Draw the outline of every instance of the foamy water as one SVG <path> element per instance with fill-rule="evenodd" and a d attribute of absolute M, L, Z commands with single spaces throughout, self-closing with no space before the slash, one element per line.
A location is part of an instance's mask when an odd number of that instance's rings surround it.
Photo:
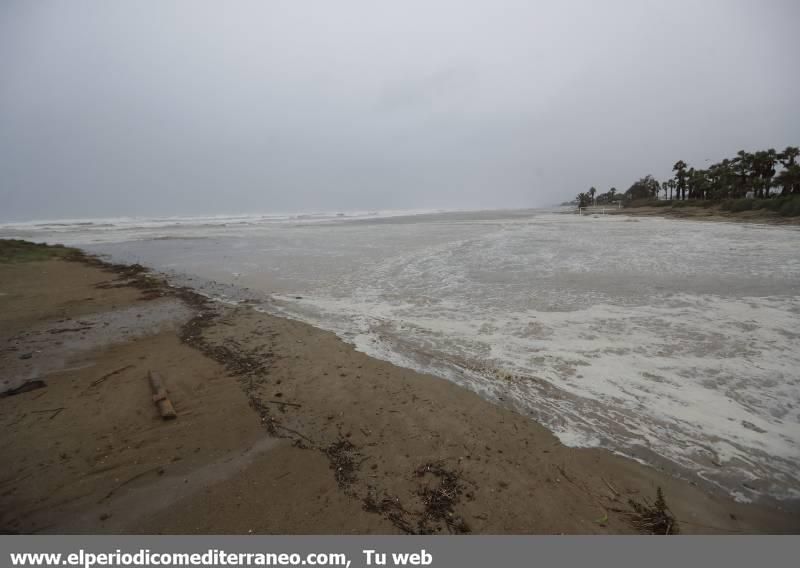
<path fill-rule="evenodd" d="M 568 445 L 603 447 L 716 484 L 743 501 L 764 495 L 785 499 L 800 497 L 800 231 L 795 228 L 624 217 L 580 217 L 533 211 L 399 215 L 371 211 L 348 216 L 333 214 L 154 220 L 105 220 L 94 225 L 38 223 L 0 228 L 0 235 L 77 244 L 119 259 L 271 293 L 263 308 L 332 330 L 367 354 L 443 376 L 543 422 Z"/>

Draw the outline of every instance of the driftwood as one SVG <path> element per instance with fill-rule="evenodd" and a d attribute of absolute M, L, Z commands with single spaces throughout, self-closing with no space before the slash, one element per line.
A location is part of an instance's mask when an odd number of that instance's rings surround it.
<path fill-rule="evenodd" d="M 153 400 L 156 404 L 163 419 L 172 419 L 176 418 L 176 413 L 172 404 L 168 397 L 166 388 L 160 374 L 155 371 L 149 371 L 149 379 L 153 394 Z"/>

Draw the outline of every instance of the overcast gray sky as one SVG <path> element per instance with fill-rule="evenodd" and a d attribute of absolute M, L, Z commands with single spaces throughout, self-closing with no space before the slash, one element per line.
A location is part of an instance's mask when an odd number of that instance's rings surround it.
<path fill-rule="evenodd" d="M 700 166 L 738 151 L 800 144 L 800 2 L 795 0 L 599 1 L 252 1 L 98 1 L 42 2 L 0 1 L 0 219 L 400 208 L 459 208 L 540 206 L 562 201 L 591 186 L 624 188 L 647 172 L 663 179 L 679 157 Z"/>

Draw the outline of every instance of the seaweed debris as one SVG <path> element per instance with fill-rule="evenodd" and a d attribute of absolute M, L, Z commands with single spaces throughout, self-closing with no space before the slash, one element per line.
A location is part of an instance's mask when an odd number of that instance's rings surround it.
<path fill-rule="evenodd" d="M 446 469 L 437 463 L 427 463 L 416 469 L 415 473 L 418 478 L 423 478 L 429 474 L 438 478 L 438 482 L 435 486 L 427 485 L 421 485 L 418 492 L 424 506 L 424 510 L 418 523 L 419 534 L 432 534 L 439 531 L 438 523 L 444 522 L 450 532 L 457 534 L 465 534 L 470 532 L 470 528 L 464 519 L 455 513 L 454 508 L 465 490 L 460 474 Z"/>
<path fill-rule="evenodd" d="M 339 439 L 322 450 L 330 460 L 330 467 L 334 470 L 336 480 L 340 488 L 347 490 L 357 480 L 357 471 L 360 463 L 356 461 L 360 455 L 353 444 L 344 438 Z"/>
<path fill-rule="evenodd" d="M 633 510 L 631 514 L 631 523 L 636 529 L 645 534 L 656 535 L 672 535 L 679 534 L 679 528 L 675 517 L 667 505 L 661 488 L 658 486 L 655 503 L 650 504 L 645 497 L 643 504 L 629 498 L 629 504 Z"/>

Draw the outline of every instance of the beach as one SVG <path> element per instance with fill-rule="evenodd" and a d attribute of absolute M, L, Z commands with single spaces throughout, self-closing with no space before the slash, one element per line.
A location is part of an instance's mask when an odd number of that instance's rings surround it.
<path fill-rule="evenodd" d="M 800 77 L 796 72 L 800 2 L 723 2 L 676 10 L 666 2 L 526 2 L 376 3 L 214 2 L 9 2 L 0 9 L 0 536 L 8 565 L 91 568 L 173 566 L 430 566 L 691 564 L 706 556 L 729 568 L 792 556 L 800 526 Z"/>
<path fill-rule="evenodd" d="M 800 311 L 800 265 L 797 261 L 798 228 L 752 223 L 690 221 L 652 217 L 566 215 L 547 210 L 412 212 L 379 211 L 37 221 L 0 226 L 0 236 L 76 246 L 112 263 L 145 266 L 228 307 L 247 305 L 256 312 L 300 321 L 330 332 L 362 353 L 400 367 L 445 379 L 544 426 L 568 447 L 602 448 L 670 471 L 710 489 L 719 489 L 741 502 L 792 502 L 800 498 L 800 440 L 797 315 Z"/>
<path fill-rule="evenodd" d="M 258 310 L 255 301 L 214 301 L 155 272 L 80 256 L 0 264 L 0 310 L 4 391 L 38 379 L 44 386 L 0 399 L 3 417 L 0 526 L 5 532 L 208 533 L 562 533 L 640 533 L 632 503 L 653 504 L 659 487 L 681 533 L 776 533 L 800 531 L 800 518 L 790 501 L 737 502 L 724 491 L 688 478 L 665 463 L 646 465 L 601 448 L 570 448 L 532 418 L 442 378 L 369 357 L 329 331 Z M 153 401 L 146 374 L 153 369 L 163 376 L 178 418 L 163 421 Z"/>

